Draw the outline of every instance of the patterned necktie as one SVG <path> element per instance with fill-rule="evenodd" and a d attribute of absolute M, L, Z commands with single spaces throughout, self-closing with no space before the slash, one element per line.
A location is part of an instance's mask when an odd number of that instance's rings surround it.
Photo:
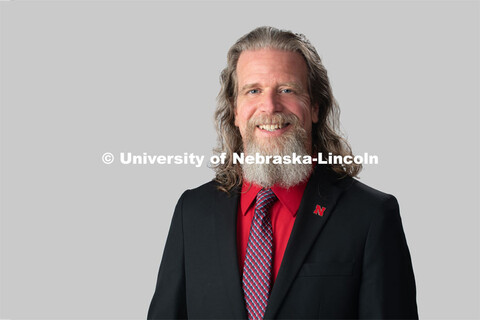
<path fill-rule="evenodd" d="M 243 272 L 243 288 L 249 320 L 263 319 L 269 298 L 271 283 L 271 279 L 272 261 L 273 253 L 272 249 L 273 245 L 273 233 L 269 209 L 270 209 L 276 199 L 275 195 L 271 189 L 262 189 L 257 195 L 256 199 L 254 216 L 252 221 L 246 253 Z"/>

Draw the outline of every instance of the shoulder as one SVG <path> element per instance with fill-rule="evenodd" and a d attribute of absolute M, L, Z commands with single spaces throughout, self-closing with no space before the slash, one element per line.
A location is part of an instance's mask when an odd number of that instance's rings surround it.
<path fill-rule="evenodd" d="M 211 181 L 195 188 L 186 190 L 182 195 L 178 203 L 184 216 L 188 217 L 193 216 L 197 218 L 205 218 L 210 216 L 220 210 L 235 210 L 238 200 L 238 196 L 239 194 L 237 188 L 229 193 L 219 190 L 219 184 L 215 181 Z"/>
<path fill-rule="evenodd" d="M 383 192 L 368 185 L 358 180 L 358 179 L 347 176 L 343 176 L 328 169 L 317 166 L 312 180 L 317 184 L 320 192 L 331 192 L 331 189 L 340 194 L 342 198 L 347 197 L 350 201 L 359 202 L 366 202 L 381 203 L 387 201 L 387 202 L 396 197 L 388 193 Z"/>
<path fill-rule="evenodd" d="M 394 195 L 376 189 L 354 178 L 348 177 L 341 177 L 337 174 L 330 172 L 322 175 L 317 181 L 320 189 L 320 193 L 324 192 L 329 193 L 336 199 L 336 207 L 346 215 L 346 216 L 360 218 L 365 221 L 369 221 L 372 219 L 377 219 L 386 215 L 393 216 L 397 216 L 399 211 L 398 201 Z"/>
<path fill-rule="evenodd" d="M 186 202 L 204 202 L 209 200 L 207 199 L 229 198 L 236 194 L 236 190 L 229 193 L 222 191 L 218 188 L 219 186 L 218 182 L 213 180 L 199 186 L 195 188 L 189 189 L 184 192 L 182 196 Z"/>
<path fill-rule="evenodd" d="M 363 183 L 358 180 L 350 177 L 350 181 L 346 187 L 344 196 L 353 201 L 358 202 L 365 203 L 369 203 L 373 205 L 380 205 L 391 202 L 396 202 L 396 198 L 391 194 L 384 192 L 369 186 Z"/>
<path fill-rule="evenodd" d="M 314 181 L 320 197 L 313 197 L 313 201 L 320 199 L 323 203 L 329 204 L 331 212 L 328 224 L 336 233 L 340 229 L 349 234 L 356 234 L 359 241 L 365 241 L 371 230 L 376 230 L 379 232 L 396 232 L 401 229 L 401 221 L 398 203 L 396 197 L 390 194 L 376 189 L 354 178 L 348 177 L 342 178 L 335 174 L 323 174 Z M 321 198 L 323 192 L 325 201 L 321 200 Z"/>

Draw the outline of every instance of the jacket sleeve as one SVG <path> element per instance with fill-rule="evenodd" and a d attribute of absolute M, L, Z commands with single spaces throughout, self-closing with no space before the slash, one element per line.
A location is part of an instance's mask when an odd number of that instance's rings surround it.
<path fill-rule="evenodd" d="M 175 209 L 161 262 L 155 292 L 148 311 L 147 319 L 185 319 L 187 318 L 184 258 L 183 223 L 182 208 L 185 193 L 180 197 Z"/>
<path fill-rule="evenodd" d="M 389 196 L 382 208 L 372 220 L 368 233 L 365 246 L 359 302 L 359 317 L 366 319 L 418 319 L 415 282 L 411 260 L 400 217 L 398 203 L 394 196 Z"/>

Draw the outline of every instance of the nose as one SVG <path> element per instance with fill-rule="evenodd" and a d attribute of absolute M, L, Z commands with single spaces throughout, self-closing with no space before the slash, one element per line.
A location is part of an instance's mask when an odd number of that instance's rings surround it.
<path fill-rule="evenodd" d="M 265 90 L 267 91 L 263 92 L 262 97 L 260 103 L 260 111 L 269 114 L 273 114 L 282 110 L 282 104 L 281 104 L 275 91 L 273 90 Z"/>

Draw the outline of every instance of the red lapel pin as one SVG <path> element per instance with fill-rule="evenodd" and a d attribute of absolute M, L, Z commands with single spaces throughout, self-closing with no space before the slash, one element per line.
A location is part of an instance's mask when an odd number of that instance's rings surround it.
<path fill-rule="evenodd" d="M 324 212 L 326 209 L 326 207 L 321 207 L 320 205 L 316 205 L 316 208 L 313 213 L 320 216 L 323 216 Z"/>

